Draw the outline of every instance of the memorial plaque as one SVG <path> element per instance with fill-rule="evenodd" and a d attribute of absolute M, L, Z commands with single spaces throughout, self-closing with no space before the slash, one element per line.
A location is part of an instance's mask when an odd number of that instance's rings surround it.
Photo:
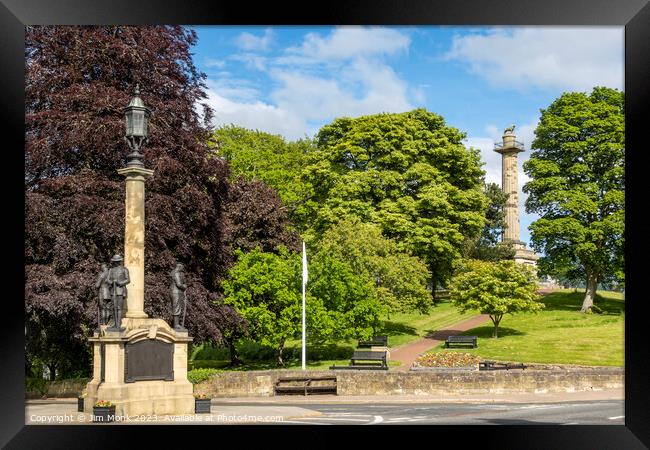
<path fill-rule="evenodd" d="M 173 344 L 154 339 L 148 339 L 131 344 L 128 342 L 125 346 L 125 383 L 143 380 L 165 380 L 170 381 L 174 379 L 173 368 L 173 356 L 174 346 Z"/>

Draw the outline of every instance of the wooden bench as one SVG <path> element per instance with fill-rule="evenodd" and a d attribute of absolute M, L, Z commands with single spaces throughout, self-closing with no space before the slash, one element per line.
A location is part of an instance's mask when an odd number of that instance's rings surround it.
<path fill-rule="evenodd" d="M 479 364 L 479 370 L 501 370 L 520 369 L 525 370 L 527 366 L 523 364 L 516 364 L 504 363 L 493 361 L 480 361 Z"/>
<path fill-rule="evenodd" d="M 367 341 L 358 341 L 358 348 L 370 348 L 374 346 L 381 347 L 388 347 L 388 337 L 386 336 L 374 336 L 371 340 Z"/>
<path fill-rule="evenodd" d="M 350 366 L 362 369 L 372 367 L 370 368 L 388 369 L 386 351 L 355 350 L 350 361 Z"/>
<path fill-rule="evenodd" d="M 477 346 L 477 336 L 452 335 L 446 338 L 445 347 L 448 348 L 452 345 L 470 345 L 474 348 L 478 347 Z"/>
<path fill-rule="evenodd" d="M 317 394 L 337 394 L 337 380 L 336 376 L 320 376 L 316 377 L 280 377 L 274 386 L 274 391 L 275 395 L 288 394 L 300 394 L 304 395 Z M 313 382 L 327 382 L 323 384 L 313 384 Z"/>

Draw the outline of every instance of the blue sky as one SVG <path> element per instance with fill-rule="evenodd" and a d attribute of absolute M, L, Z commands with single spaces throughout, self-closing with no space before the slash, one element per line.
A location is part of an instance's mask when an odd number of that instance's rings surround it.
<path fill-rule="evenodd" d="M 214 125 L 233 124 L 281 135 L 289 139 L 314 135 L 320 127 L 341 116 L 356 116 L 386 112 L 401 112 L 423 107 L 444 117 L 447 123 L 467 133 L 467 145 L 481 149 L 488 181 L 501 183 L 501 157 L 492 150 L 494 142 L 500 142 L 503 129 L 515 123 L 517 140 L 523 141 L 526 151 L 519 155 L 519 190 L 527 180 L 520 164 L 528 158 L 541 110 L 566 91 L 590 91 L 595 85 L 624 89 L 624 27 L 452 27 L 448 26 L 404 27 L 199 26 L 194 28 L 199 36 L 198 44 L 192 48 L 195 63 L 207 76 L 209 103 L 215 111 Z M 525 196 L 520 191 L 521 239 L 528 243 L 530 237 L 527 227 L 538 217 L 524 213 Z"/>

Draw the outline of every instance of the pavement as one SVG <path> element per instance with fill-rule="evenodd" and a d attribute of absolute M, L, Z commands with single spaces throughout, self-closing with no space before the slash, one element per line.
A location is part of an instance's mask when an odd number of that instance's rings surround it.
<path fill-rule="evenodd" d="M 229 424 L 318 423 L 319 417 L 323 423 L 378 423 L 376 417 L 386 418 L 386 423 L 398 423 L 401 416 L 407 417 L 403 422 L 417 419 L 423 423 L 441 423 L 452 419 L 469 423 L 496 412 L 502 415 L 507 411 L 519 410 L 519 419 L 523 413 L 532 414 L 554 409 L 555 417 L 561 417 L 560 412 L 565 411 L 567 417 L 573 417 L 569 423 L 593 423 L 594 406 L 602 404 L 603 413 L 597 418 L 605 423 L 621 423 L 624 416 L 623 409 L 624 389 L 568 392 L 530 393 L 418 396 L 405 395 L 383 396 L 343 396 L 331 395 L 218 398 L 212 400 L 211 414 L 195 414 L 175 416 L 141 416 L 119 417 L 111 424 L 161 424 L 165 425 L 182 424 L 203 424 L 208 425 Z M 89 424 L 89 413 L 78 413 L 76 399 L 46 399 L 42 400 L 27 400 L 25 421 L 27 425 L 78 424 Z M 406 409 L 413 409 L 417 414 L 405 414 Z M 383 405 L 382 414 L 377 414 L 378 405 Z M 516 420 L 513 416 L 507 420 Z"/>

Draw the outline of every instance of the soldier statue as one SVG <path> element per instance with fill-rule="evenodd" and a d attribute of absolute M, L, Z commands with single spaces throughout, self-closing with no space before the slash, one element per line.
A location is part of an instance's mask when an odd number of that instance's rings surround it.
<path fill-rule="evenodd" d="M 127 268 L 123 266 L 123 257 L 117 253 L 111 260 L 111 267 L 108 272 L 107 281 L 110 291 L 112 301 L 114 322 L 113 326 L 108 329 L 112 331 L 122 331 L 121 324 L 121 320 L 124 307 L 124 303 L 127 297 L 127 290 L 126 285 L 130 283 L 129 273 Z"/>
<path fill-rule="evenodd" d="M 170 291 L 172 303 L 173 328 L 177 330 L 186 331 L 184 325 L 186 310 L 186 297 L 185 292 L 188 286 L 185 284 L 184 269 L 184 265 L 179 262 L 171 272 L 171 278 Z"/>
<path fill-rule="evenodd" d="M 510 134 L 514 133 L 515 125 L 511 125 L 511 126 L 504 129 L 504 134 Z"/>
<path fill-rule="evenodd" d="M 108 280 L 108 276 L 109 270 L 106 263 L 101 263 L 101 271 L 95 284 L 95 288 L 98 289 L 98 311 L 99 309 L 98 325 L 103 325 L 107 324 L 112 316 L 111 311 L 112 307 L 110 287 Z"/>

